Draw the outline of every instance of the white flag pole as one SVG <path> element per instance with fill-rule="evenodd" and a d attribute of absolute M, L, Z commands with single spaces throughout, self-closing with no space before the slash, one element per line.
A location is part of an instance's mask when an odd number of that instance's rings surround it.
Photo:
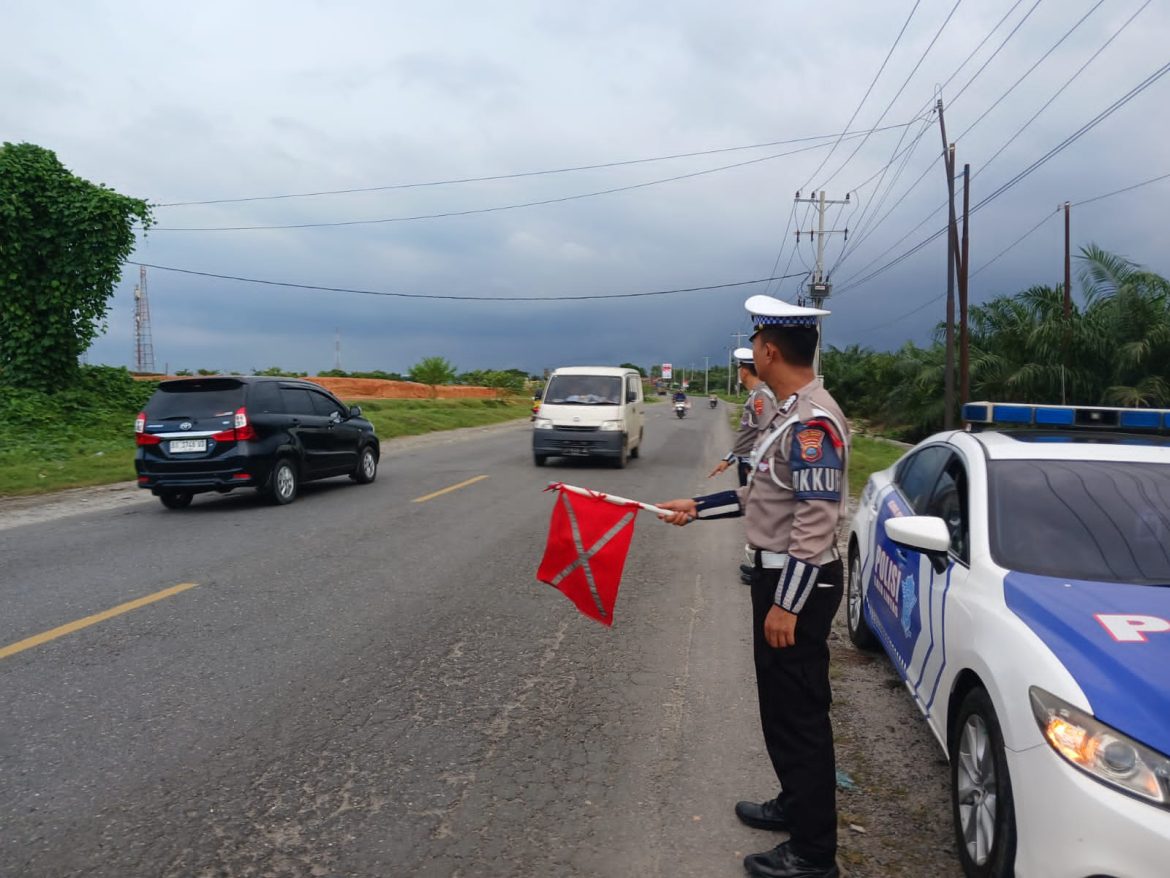
<path fill-rule="evenodd" d="M 559 482 L 549 482 L 547 490 L 565 490 L 579 495 L 602 500 L 620 506 L 632 506 L 661 515 L 670 515 L 674 514 L 672 510 L 663 509 L 650 504 L 614 495 L 575 486 Z"/>

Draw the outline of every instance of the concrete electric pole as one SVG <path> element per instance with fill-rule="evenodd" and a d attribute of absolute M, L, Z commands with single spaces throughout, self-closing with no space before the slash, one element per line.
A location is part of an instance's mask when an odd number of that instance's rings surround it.
<path fill-rule="evenodd" d="M 809 299 L 814 308 L 823 308 L 825 299 L 831 295 L 831 284 L 826 277 L 824 267 L 824 246 L 825 236 L 829 234 L 843 234 L 847 240 L 848 229 L 834 230 L 825 230 L 825 206 L 850 204 L 849 194 L 842 200 L 826 199 L 824 190 L 813 196 L 803 199 L 798 191 L 794 200 L 798 203 L 806 203 L 816 206 L 818 217 L 816 230 L 808 230 L 805 234 L 816 240 L 817 246 L 816 265 L 808 286 Z M 820 320 L 818 320 L 818 344 L 813 370 L 820 376 L 820 368 L 823 333 Z M 799 228 L 796 232 L 796 243 L 799 248 L 802 232 Z"/>

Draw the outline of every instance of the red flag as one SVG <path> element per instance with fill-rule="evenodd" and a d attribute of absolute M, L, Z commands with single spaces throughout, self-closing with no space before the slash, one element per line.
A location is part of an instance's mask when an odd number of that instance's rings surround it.
<path fill-rule="evenodd" d="M 546 550 L 537 574 L 538 580 L 557 588 L 576 605 L 582 613 L 608 626 L 612 625 L 614 608 L 623 567 L 633 533 L 638 505 L 616 505 L 598 497 L 582 496 L 558 488 L 558 498 L 553 510 Z"/>

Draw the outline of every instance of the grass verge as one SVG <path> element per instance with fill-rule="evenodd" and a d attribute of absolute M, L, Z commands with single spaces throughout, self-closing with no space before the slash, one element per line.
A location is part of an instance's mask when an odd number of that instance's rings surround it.
<path fill-rule="evenodd" d="M 859 495 L 871 473 L 888 468 L 905 453 L 906 449 L 875 438 L 855 434 L 852 438 L 851 457 L 849 465 L 849 484 L 850 494 L 855 497 Z"/>

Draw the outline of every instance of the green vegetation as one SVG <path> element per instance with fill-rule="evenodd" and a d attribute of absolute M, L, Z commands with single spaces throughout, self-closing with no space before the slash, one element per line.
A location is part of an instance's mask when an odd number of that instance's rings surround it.
<path fill-rule="evenodd" d="M 434 387 L 453 383 L 456 377 L 456 367 L 442 356 L 434 356 L 425 358 L 410 368 L 408 375 L 410 381 L 428 385 Z"/>
<path fill-rule="evenodd" d="M 888 468 L 905 453 L 908 449 L 880 439 L 856 434 L 852 437 L 851 450 L 851 458 L 849 462 L 849 488 L 851 496 L 856 499 L 871 473 Z"/>
<path fill-rule="evenodd" d="M 112 292 L 134 244 L 134 220 L 149 226 L 152 217 L 147 202 L 125 196 L 71 174 L 51 151 L 34 145 L 4 143 L 0 148 L 0 303 L 0 381 L 9 385 L 46 391 L 70 387 L 78 375 L 80 356 L 103 330 Z"/>
<path fill-rule="evenodd" d="M 362 407 L 363 415 L 373 423 L 380 440 L 464 427 L 483 426 L 526 417 L 531 414 L 531 401 L 523 397 L 506 399 L 384 399 L 351 401 Z"/>
<path fill-rule="evenodd" d="M 56 393 L 6 387 L 0 393 L 0 495 L 39 493 L 65 488 L 124 481 L 134 478 L 134 418 L 156 387 L 156 382 L 134 380 L 126 370 L 107 367 L 82 367 L 74 386 Z"/>

